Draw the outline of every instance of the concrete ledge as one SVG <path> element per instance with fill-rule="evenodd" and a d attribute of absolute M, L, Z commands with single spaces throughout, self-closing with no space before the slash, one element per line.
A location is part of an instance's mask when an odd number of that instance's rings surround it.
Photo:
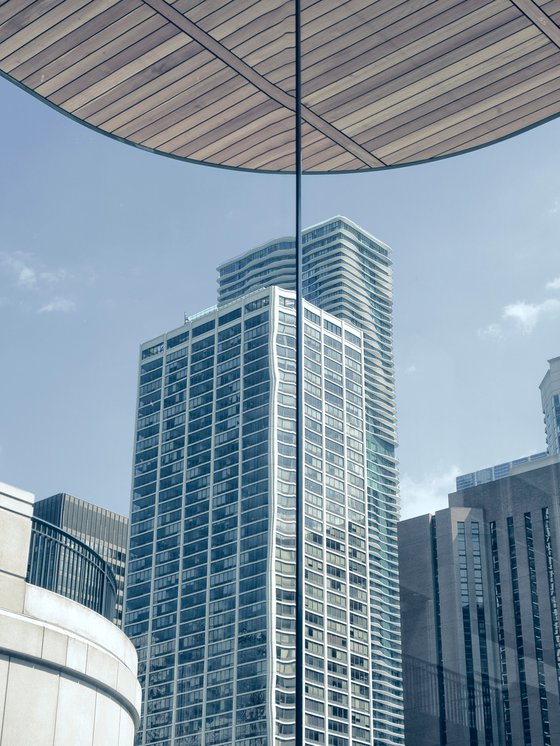
<path fill-rule="evenodd" d="M 99 614 L 65 597 L 26 582 L 34 496 L 30 493 L 0 482 L 0 745 L 5 746 L 133 746 L 134 735 L 140 721 L 141 690 L 137 678 L 137 656 L 133 645 L 119 628 Z"/>
<path fill-rule="evenodd" d="M 33 505 L 35 501 L 35 497 L 32 493 L 5 483 L 0 482 L 0 507 L 31 517 L 33 513 Z"/>
<path fill-rule="evenodd" d="M 55 670 L 34 660 L 29 660 L 13 655 L 0 655 L 0 743 L 7 746 L 132 746 L 137 722 L 129 711 L 107 691 L 86 680 L 72 676 L 62 670 Z"/>
<path fill-rule="evenodd" d="M 51 626 L 55 629 L 59 628 L 66 632 L 71 631 L 73 637 L 84 640 L 102 649 L 119 660 L 136 675 L 137 671 L 137 656 L 136 651 L 132 643 L 118 627 L 104 617 L 82 605 L 53 592 L 27 583 L 26 588 L 24 607 L 24 615 Z"/>
<path fill-rule="evenodd" d="M 136 653 L 131 643 L 121 630 L 103 617 L 77 603 L 46 590 L 26 584 L 25 610 L 23 614 L 0 609 L 0 653 L 10 658 L 11 663 L 31 664 L 60 677 L 74 679 L 80 686 L 100 692 L 120 709 L 124 709 L 128 714 L 133 730 L 138 727 L 140 716 L 141 690 L 136 678 L 137 662 Z"/>

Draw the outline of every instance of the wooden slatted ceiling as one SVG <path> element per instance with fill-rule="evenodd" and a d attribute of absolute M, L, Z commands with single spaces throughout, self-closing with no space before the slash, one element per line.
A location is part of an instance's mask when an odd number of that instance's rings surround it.
<path fill-rule="evenodd" d="M 294 166 L 294 67 L 293 0 L 70 0 L 10 0 L 0 5 L 0 69 L 4 75 L 78 119 L 110 135 L 166 155 L 217 165 L 255 170 L 292 171 Z M 351 171 L 402 165 L 454 154 L 507 136 L 560 114 L 560 0 L 303 0 L 302 24 L 303 160 L 306 172 Z"/>

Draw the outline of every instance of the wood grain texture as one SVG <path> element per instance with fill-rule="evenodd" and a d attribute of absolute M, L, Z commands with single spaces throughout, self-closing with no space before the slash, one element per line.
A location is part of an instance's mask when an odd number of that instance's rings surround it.
<path fill-rule="evenodd" d="M 289 171 L 294 169 L 294 0 L 212 0 L 11 0 L 0 5 L 0 72 L 54 105 L 106 133 L 157 152 L 189 160 L 252 170 Z M 347 0 L 302 0 L 303 162 L 307 173 L 374 169 L 438 158 L 495 141 L 560 113 L 560 0 Z"/>

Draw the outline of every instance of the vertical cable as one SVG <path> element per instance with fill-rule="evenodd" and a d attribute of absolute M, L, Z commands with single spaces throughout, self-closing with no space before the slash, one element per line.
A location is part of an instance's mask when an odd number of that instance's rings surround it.
<path fill-rule="evenodd" d="M 301 116 L 301 0 L 294 0 L 295 4 L 295 172 L 296 179 L 295 204 L 297 324 L 296 329 L 296 689 L 296 727 L 295 742 L 296 746 L 303 746 L 304 742 L 304 619 L 305 615 L 304 592 L 304 409 L 303 372 L 303 296 L 301 203 L 302 179 Z"/>

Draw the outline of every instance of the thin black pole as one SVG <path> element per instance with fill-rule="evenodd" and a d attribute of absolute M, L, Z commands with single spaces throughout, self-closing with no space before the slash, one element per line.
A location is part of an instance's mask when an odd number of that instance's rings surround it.
<path fill-rule="evenodd" d="M 301 88 L 301 0 L 295 0 L 295 6 L 295 174 L 296 178 L 295 205 L 297 322 L 296 329 L 296 689 L 296 727 L 295 742 L 296 746 L 304 746 L 304 624 L 305 612 L 304 591 L 304 435 L 303 339 L 304 318 L 303 307 L 302 238 L 301 210 L 302 198 L 302 145 Z"/>

